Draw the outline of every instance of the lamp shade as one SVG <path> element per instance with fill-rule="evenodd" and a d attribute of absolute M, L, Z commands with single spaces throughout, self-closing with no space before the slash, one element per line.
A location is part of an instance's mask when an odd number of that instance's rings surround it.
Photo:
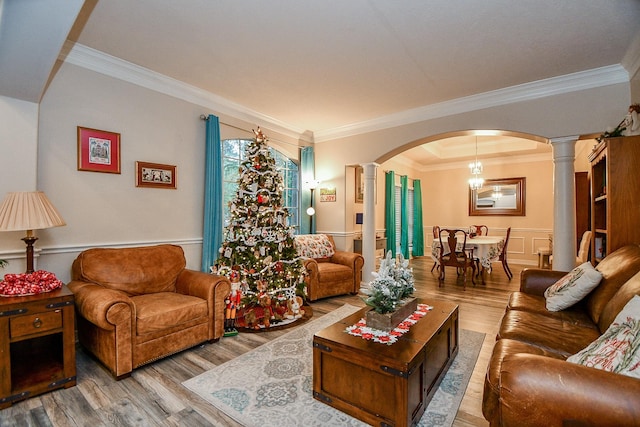
<path fill-rule="evenodd" d="M 356 224 L 363 224 L 363 213 L 356 213 Z"/>
<path fill-rule="evenodd" d="M 0 206 L 0 231 L 20 231 L 42 229 L 67 225 L 59 213 L 42 191 L 36 191 L 34 192 L 12 192 L 8 193 Z"/>

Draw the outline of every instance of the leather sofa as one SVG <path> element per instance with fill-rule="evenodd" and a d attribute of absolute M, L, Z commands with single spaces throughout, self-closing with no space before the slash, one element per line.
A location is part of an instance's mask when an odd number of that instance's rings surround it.
<path fill-rule="evenodd" d="M 362 277 L 362 270 L 364 263 L 364 259 L 361 255 L 356 253 L 336 250 L 335 243 L 332 236 L 323 234 L 313 234 L 311 235 L 296 235 L 294 241 L 299 255 L 303 257 L 303 262 L 307 272 L 306 282 L 307 286 L 307 298 L 311 301 L 332 296 L 347 294 L 358 294 Z"/>
<path fill-rule="evenodd" d="M 510 296 L 485 377 L 482 413 L 492 426 L 552 426 L 573 425 L 577 426 L 640 425 L 640 379 L 568 362 L 567 358 L 583 349 L 605 332 L 616 316 L 633 296 L 640 294 L 640 246 L 631 245 L 615 250 L 595 267 L 604 275 L 599 285 L 577 304 L 562 311 L 551 312 L 546 309 L 544 291 L 566 273 L 537 269 L 526 269 L 522 272 L 520 290 Z"/>
<path fill-rule="evenodd" d="M 117 379 L 129 376 L 132 370 L 148 363 L 207 341 L 214 342 L 224 334 L 224 317 L 225 299 L 230 292 L 230 281 L 224 277 L 187 269 L 185 257 L 181 247 L 172 245 L 159 245 L 147 247 L 125 248 L 96 248 L 81 252 L 72 264 L 72 281 L 67 285 L 75 296 L 78 337 L 82 346 L 100 360 Z"/>

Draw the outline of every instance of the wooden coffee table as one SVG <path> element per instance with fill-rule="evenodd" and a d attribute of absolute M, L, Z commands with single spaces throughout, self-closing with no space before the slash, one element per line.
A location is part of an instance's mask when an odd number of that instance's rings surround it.
<path fill-rule="evenodd" d="M 313 341 L 313 392 L 314 398 L 367 423 L 380 426 L 412 426 L 419 421 L 433 395 L 458 351 L 458 305 L 449 302 L 420 300 L 419 302 L 435 307 L 394 344 L 390 345 L 365 340 L 348 334 L 344 330 L 363 318 L 369 306 L 315 334 Z"/>

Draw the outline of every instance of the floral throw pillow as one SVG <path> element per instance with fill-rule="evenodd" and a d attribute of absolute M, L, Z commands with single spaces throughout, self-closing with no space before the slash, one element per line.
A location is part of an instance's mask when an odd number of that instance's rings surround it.
<path fill-rule="evenodd" d="M 295 245 L 299 256 L 309 258 L 313 258 L 317 259 L 324 258 L 329 258 L 334 255 L 335 251 L 328 237 L 324 234 L 314 234 L 310 235 L 299 235 L 295 237 Z"/>
<path fill-rule="evenodd" d="M 633 377 L 640 378 L 640 296 L 634 296 L 628 303 L 603 335 L 575 355 L 570 356 L 567 360 L 569 362 L 617 373 Z"/>
<path fill-rule="evenodd" d="M 586 262 L 575 268 L 547 289 L 544 294 L 546 301 L 546 308 L 550 311 L 558 311 L 563 310 L 575 304 L 581 300 L 593 290 L 600 282 L 602 278 L 602 274 L 598 271 L 588 262 Z"/>

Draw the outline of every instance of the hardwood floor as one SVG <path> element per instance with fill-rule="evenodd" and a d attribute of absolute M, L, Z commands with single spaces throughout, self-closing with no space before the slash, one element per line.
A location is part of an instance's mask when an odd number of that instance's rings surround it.
<path fill-rule="evenodd" d="M 55 391 L 20 402 L 0 412 L 0 426 L 234 426 L 238 424 L 193 393 L 182 386 L 182 382 L 250 350 L 289 331 L 284 330 L 261 333 L 242 333 L 235 337 L 221 339 L 218 343 L 199 346 L 135 370 L 131 377 L 116 382 L 107 371 L 78 346 L 77 351 L 77 387 Z M 459 304 L 461 328 L 485 333 L 486 337 L 471 379 L 456 417 L 454 426 L 487 426 L 481 411 L 484 374 L 494 343 L 495 336 L 510 293 L 518 289 L 521 266 L 510 265 L 515 277 L 509 282 L 499 263 L 495 264 L 491 274 L 487 274 L 486 285 L 472 286 L 469 279 L 467 289 L 463 290 L 461 276 L 457 277 L 452 268 L 447 268 L 444 286 L 438 288 L 437 271 L 429 272 L 433 263 L 430 256 L 411 260 L 416 280 L 416 297 L 448 300 Z M 358 306 L 365 306 L 359 296 L 342 296 L 313 302 L 314 319 L 346 303 Z"/>

